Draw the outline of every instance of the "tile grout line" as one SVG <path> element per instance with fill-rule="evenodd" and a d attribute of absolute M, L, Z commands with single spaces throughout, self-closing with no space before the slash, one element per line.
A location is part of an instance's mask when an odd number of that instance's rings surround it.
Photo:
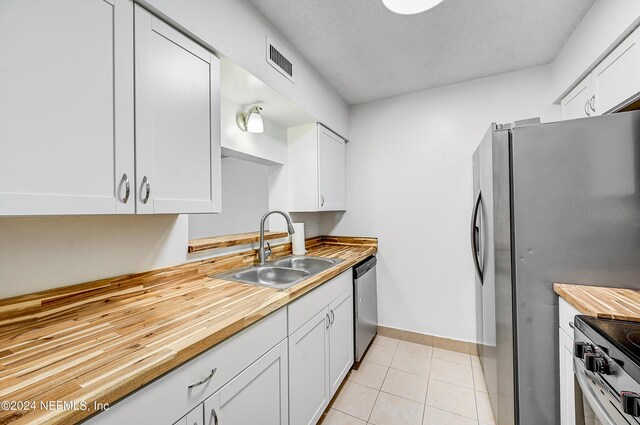
<path fill-rule="evenodd" d="M 433 349 L 432 352 L 432 356 L 429 361 L 429 377 L 427 377 L 427 389 L 425 393 L 424 404 L 422 414 L 422 418 L 420 424 L 420 425 L 424 425 L 426 409 L 427 407 L 427 400 L 428 396 L 431 377 L 431 371 L 433 356 Z"/>
<path fill-rule="evenodd" d="M 396 344 L 393 355 L 389 364 L 389 366 L 387 366 L 384 378 L 380 388 L 377 392 L 376 399 L 373 404 L 372 408 L 368 417 L 366 421 L 367 424 L 369 424 L 374 410 L 383 386 L 390 369 L 391 369 L 391 365 L 395 356 L 397 352 L 397 348 L 398 346 Z"/>

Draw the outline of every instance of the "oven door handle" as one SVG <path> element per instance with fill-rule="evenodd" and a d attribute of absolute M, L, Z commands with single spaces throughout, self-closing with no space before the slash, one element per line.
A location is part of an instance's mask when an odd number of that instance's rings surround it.
<path fill-rule="evenodd" d="M 604 425 L 616 425 L 609 415 L 604 409 L 596 398 L 588 384 L 586 376 L 583 371 L 577 369 L 584 367 L 577 358 L 574 361 L 574 367 L 575 375 L 579 384 L 581 391 L 595 414 L 602 423 Z"/>

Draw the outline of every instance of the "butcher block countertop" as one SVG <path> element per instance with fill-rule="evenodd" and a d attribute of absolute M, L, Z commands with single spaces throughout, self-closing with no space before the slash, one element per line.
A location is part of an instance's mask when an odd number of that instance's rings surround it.
<path fill-rule="evenodd" d="M 631 289 L 604 287 L 554 283 L 554 291 L 571 305 L 584 314 L 601 318 L 635 321 L 640 322 L 640 291 Z"/>
<path fill-rule="evenodd" d="M 341 263 L 283 291 L 212 278 L 207 276 L 254 264 L 256 251 L 252 250 L 148 272 L 123 276 L 0 300 L 0 401 L 46 401 L 55 400 L 85 402 L 90 408 L 95 403 L 112 403 L 240 331 L 341 273 L 377 251 L 377 240 L 373 238 L 321 237 L 307 240 L 308 255 L 344 259 Z M 92 414 L 92 410 L 42 410 L 8 411 L 3 408 L 0 412 L 0 424 L 65 424 L 74 423 Z M 291 244 L 274 247 L 274 257 L 290 255 Z"/>

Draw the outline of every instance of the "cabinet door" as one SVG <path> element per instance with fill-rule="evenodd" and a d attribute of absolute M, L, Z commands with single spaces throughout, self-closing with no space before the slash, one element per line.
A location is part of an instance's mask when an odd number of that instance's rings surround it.
<path fill-rule="evenodd" d="M 345 140 L 321 125 L 318 125 L 318 188 L 319 200 L 318 198 L 319 211 L 337 211 L 346 209 L 346 145 Z"/>
<path fill-rule="evenodd" d="M 560 385 L 561 425 L 575 425 L 575 391 L 573 365 L 573 340 L 561 329 L 559 328 Z"/>
<path fill-rule="evenodd" d="M 637 30 L 627 38 L 595 68 L 593 75 L 595 90 L 595 108 L 598 115 L 611 112 L 631 98 L 637 95 L 640 91 L 640 48 L 637 42 L 637 38 L 640 34 Z"/>
<path fill-rule="evenodd" d="M 220 127 L 219 60 L 204 48 L 136 5 L 135 19 L 136 107 L 136 135 L 137 205 L 139 213 L 204 213 L 217 212 L 220 207 Z"/>
<path fill-rule="evenodd" d="M 316 424 L 329 402 L 329 384 L 328 380 L 329 356 L 328 328 L 330 324 L 328 310 L 326 308 L 289 336 L 289 395 L 290 417 L 291 424 L 300 425 Z"/>
<path fill-rule="evenodd" d="M 562 120 L 566 120 L 586 117 L 595 113 L 591 108 L 590 101 L 593 95 L 591 80 L 591 74 L 582 81 L 566 96 L 561 101 Z"/>
<path fill-rule="evenodd" d="M 259 359 L 228 384 L 204 402 L 205 425 L 240 424 L 283 425 L 288 424 L 288 392 L 287 343 L 286 339 L 279 344 Z M 191 421 L 186 424 L 191 425 Z"/>
<path fill-rule="evenodd" d="M 129 180 L 131 192 L 134 179 L 133 110 L 133 6 L 130 0 L 4 0 L 0 2 L 0 197 L 0 215 L 101 214 L 134 213 L 133 195 L 125 202 L 125 179 Z"/>
<path fill-rule="evenodd" d="M 354 360 L 354 345 L 353 302 L 353 289 L 351 288 L 329 305 L 329 313 L 331 321 L 331 325 L 329 329 L 329 334 L 330 338 L 329 343 L 330 354 L 329 359 L 329 367 L 330 397 L 332 397 L 335 393 L 351 368 Z"/>
<path fill-rule="evenodd" d="M 204 425 L 203 406 L 204 405 L 200 404 L 188 413 L 185 418 L 186 425 Z"/>

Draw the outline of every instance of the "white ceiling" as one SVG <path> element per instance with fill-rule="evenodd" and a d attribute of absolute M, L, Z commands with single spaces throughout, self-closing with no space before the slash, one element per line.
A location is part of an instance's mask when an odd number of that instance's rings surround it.
<path fill-rule="evenodd" d="M 350 105 L 549 63 L 553 60 L 595 0 L 446 0 L 434 9 L 418 15 L 403 16 L 390 13 L 379 0 L 247 0 L 294 45 Z"/>

